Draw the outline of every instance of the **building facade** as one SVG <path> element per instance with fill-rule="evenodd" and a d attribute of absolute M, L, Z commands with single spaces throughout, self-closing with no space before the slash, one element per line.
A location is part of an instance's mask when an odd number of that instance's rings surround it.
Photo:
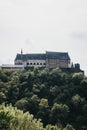
<path fill-rule="evenodd" d="M 3 64 L 1 65 L 1 69 L 5 70 L 3 69 L 8 70 L 24 70 L 24 65 L 20 65 L 8 64 Z"/>
<path fill-rule="evenodd" d="M 17 54 L 15 59 L 14 62 L 15 65 L 23 65 L 25 67 L 34 67 L 36 66 L 40 68 L 42 67 L 45 68 L 70 68 L 71 66 L 71 61 L 69 56 L 67 52 L 53 52 L 47 51 L 46 53 L 42 53 L 38 54 L 39 53 L 33 54 L 23 54 L 21 51 L 21 54 Z"/>

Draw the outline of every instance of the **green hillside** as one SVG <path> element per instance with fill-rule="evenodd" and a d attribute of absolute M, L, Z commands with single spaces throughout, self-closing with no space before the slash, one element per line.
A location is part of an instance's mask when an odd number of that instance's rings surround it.
<path fill-rule="evenodd" d="M 34 68 L 34 70 L 33 71 L 27 70 L 21 71 L 1 70 L 0 71 L 0 104 L 4 103 L 10 105 L 8 104 L 12 104 L 13 107 L 9 106 L 4 107 L 6 106 L 1 105 L 0 110 L 0 121 L 2 124 L 0 123 L 0 130 L 3 125 L 2 117 L 2 110 L 6 115 L 6 111 L 9 111 L 7 115 L 9 118 L 8 130 L 18 130 L 47 130 L 87 130 L 87 78 L 82 72 L 76 73 L 69 72 L 67 71 L 65 72 L 59 69 L 47 70 L 49 69 L 39 70 L 38 68 Z M 31 113 L 35 116 L 32 119 L 31 125 L 34 126 L 33 128 L 27 127 L 21 125 L 21 127 L 17 126 L 16 128 L 11 128 L 12 121 L 14 120 L 14 116 L 11 112 L 12 110 L 14 114 L 16 112 L 14 111 L 18 111 L 17 120 L 17 122 L 21 120 L 26 115 L 32 117 Z M 1 129 L 3 130 L 7 130 L 6 128 Z M 32 123 L 33 122 L 35 121 L 36 120 L 35 124 Z M 19 119 L 18 115 L 21 115 Z M 10 119 L 9 114 L 9 112 L 11 117 Z M 17 107 L 17 110 L 14 109 Z M 39 122 L 39 126 L 38 124 L 37 122 Z M 24 123 L 24 118 L 23 121 Z M 26 120 L 25 123 L 26 125 Z"/>

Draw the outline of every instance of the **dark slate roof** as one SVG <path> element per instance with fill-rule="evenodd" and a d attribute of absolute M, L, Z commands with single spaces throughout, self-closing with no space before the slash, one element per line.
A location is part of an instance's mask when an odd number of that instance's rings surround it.
<path fill-rule="evenodd" d="M 30 60 L 34 60 L 32 59 L 39 60 L 45 60 L 46 58 L 46 54 L 17 54 L 15 61 L 16 60 L 24 60 L 22 61 Z"/>
<path fill-rule="evenodd" d="M 46 54 L 40 53 L 39 55 L 38 53 L 34 54 L 17 54 L 16 58 L 14 59 L 17 60 L 24 60 L 22 61 L 30 60 L 34 60 L 32 59 L 39 60 L 52 59 L 66 60 L 70 60 L 70 58 L 67 52 L 53 52 L 47 51 Z"/>
<path fill-rule="evenodd" d="M 70 58 L 67 52 L 53 52 L 47 51 L 46 54 L 46 58 L 49 59 L 53 59 L 66 60 L 70 60 Z"/>

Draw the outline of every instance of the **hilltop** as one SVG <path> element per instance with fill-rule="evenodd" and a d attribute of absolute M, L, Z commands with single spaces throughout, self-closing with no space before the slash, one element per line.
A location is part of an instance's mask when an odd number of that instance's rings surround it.
<path fill-rule="evenodd" d="M 83 74 L 85 73 L 81 72 L 65 71 L 57 68 L 52 70 L 46 69 L 41 70 L 36 67 L 33 69 L 35 70 L 12 71 L 14 70 L 0 70 L 0 103 L 1 105 L 4 101 L 5 104 L 10 104 L 10 103 L 15 107 L 26 112 L 30 112 L 30 114 L 33 114 L 35 118 L 39 119 L 40 118 L 42 120 L 44 127 L 49 124 L 62 126 L 64 128 L 67 124 L 71 124 L 76 130 L 87 130 L 87 122 L 86 124 L 87 116 L 87 110 L 86 112 L 87 104 L 87 77 Z"/>

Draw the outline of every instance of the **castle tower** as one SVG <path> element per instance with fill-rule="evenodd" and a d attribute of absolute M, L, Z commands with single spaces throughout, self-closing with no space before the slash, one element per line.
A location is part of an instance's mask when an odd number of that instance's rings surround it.
<path fill-rule="evenodd" d="M 23 54 L 23 50 L 21 48 L 21 56 Z"/>

